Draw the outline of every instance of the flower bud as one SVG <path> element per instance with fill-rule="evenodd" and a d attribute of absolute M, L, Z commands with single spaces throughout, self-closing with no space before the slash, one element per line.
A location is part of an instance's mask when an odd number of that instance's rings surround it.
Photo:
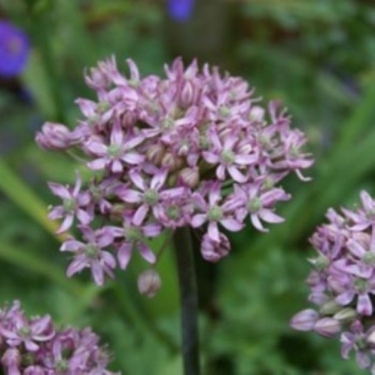
<path fill-rule="evenodd" d="M 161 165 L 160 164 L 162 161 L 165 151 L 163 146 L 159 144 L 152 144 L 154 145 L 150 145 L 147 150 L 147 159 L 157 165 Z"/>
<path fill-rule="evenodd" d="M 253 151 L 253 147 L 246 139 L 240 142 L 239 143 L 237 147 L 237 151 L 239 154 L 243 154 L 247 155 L 251 153 Z"/>
<path fill-rule="evenodd" d="M 333 337 L 340 331 L 341 327 L 340 323 L 335 319 L 326 317 L 326 318 L 319 319 L 316 323 L 315 323 L 313 328 L 315 332 L 324 337 L 329 338 Z"/>
<path fill-rule="evenodd" d="M 70 147 L 73 141 L 72 134 L 68 128 L 62 124 L 47 122 L 42 127 L 41 132 L 38 132 L 35 139 L 37 143 L 41 148 L 49 150 L 64 150 Z"/>
<path fill-rule="evenodd" d="M 181 159 L 177 157 L 171 153 L 166 153 L 162 159 L 161 164 L 163 165 L 161 166 L 167 168 L 170 170 L 175 170 L 179 167 L 181 163 Z"/>
<path fill-rule="evenodd" d="M 318 319 L 319 318 L 319 314 L 315 311 L 311 309 L 306 309 L 302 311 L 293 316 L 290 322 L 291 327 L 297 330 L 302 331 L 309 331 L 313 329 L 314 325 Z"/>
<path fill-rule="evenodd" d="M 1 359 L 1 362 L 6 369 L 7 369 L 6 373 L 10 375 L 19 375 L 21 374 L 20 369 L 21 359 L 21 355 L 17 348 L 11 348 L 6 350 Z"/>
<path fill-rule="evenodd" d="M 180 97 L 180 103 L 183 108 L 190 106 L 194 98 L 194 87 L 191 81 L 186 81 L 183 86 Z"/>
<path fill-rule="evenodd" d="M 354 320 L 357 316 L 357 313 L 355 309 L 348 307 L 346 308 L 344 308 L 337 312 L 337 313 L 332 317 L 341 323 L 347 323 Z"/>
<path fill-rule="evenodd" d="M 320 313 L 323 315 L 332 315 L 337 313 L 338 312 L 342 309 L 342 306 L 338 304 L 333 300 L 330 300 L 323 304 L 320 309 Z"/>
<path fill-rule="evenodd" d="M 182 169 L 179 175 L 182 182 L 188 186 L 192 188 L 196 188 L 199 183 L 199 172 L 197 168 L 186 168 Z"/>
<path fill-rule="evenodd" d="M 138 278 L 138 289 L 141 294 L 145 294 L 147 297 L 151 298 L 155 296 L 161 285 L 161 280 L 159 274 L 154 270 L 152 268 L 141 273 Z"/>
<path fill-rule="evenodd" d="M 318 271 L 322 271 L 327 268 L 330 264 L 330 260 L 325 256 L 321 254 L 316 258 L 314 259 L 309 259 L 310 263 L 312 263 Z"/>

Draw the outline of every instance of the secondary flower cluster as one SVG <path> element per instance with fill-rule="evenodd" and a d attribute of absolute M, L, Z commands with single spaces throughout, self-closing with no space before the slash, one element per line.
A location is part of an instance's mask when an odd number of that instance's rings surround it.
<path fill-rule="evenodd" d="M 344 208 L 340 214 L 332 209 L 327 212 L 329 223 L 320 226 L 312 237 L 311 242 L 319 255 L 310 261 L 315 266 L 307 281 L 311 289 L 309 300 L 318 306 L 316 310 L 312 309 L 303 310 L 292 318 L 291 323 L 292 327 L 298 330 L 305 331 L 313 330 L 322 336 L 330 338 L 336 336 L 340 333 L 340 340 L 342 344 L 342 356 L 347 359 L 350 352 L 354 350 L 358 364 L 362 368 L 371 368 L 372 374 L 375 374 L 375 326 L 374 322 L 375 310 L 374 298 L 375 290 L 375 201 L 367 192 L 361 191 L 361 206 L 354 211 Z"/>
<path fill-rule="evenodd" d="M 106 276 L 112 277 L 117 264 L 122 269 L 126 268 L 133 252 L 136 248 L 145 260 L 152 264 L 157 260 L 149 245 L 149 240 L 159 236 L 163 231 L 188 226 L 198 231 L 201 241 L 201 253 L 206 260 L 216 261 L 230 252 L 230 241 L 221 231 L 222 227 L 230 231 L 238 231 L 242 229 L 248 216 L 255 229 L 266 231 L 262 222 L 278 223 L 284 220 L 274 213 L 275 203 L 289 199 L 289 195 L 277 184 L 294 170 L 302 180 L 301 170 L 312 165 L 312 159 L 300 150 L 306 140 L 302 131 L 290 129 L 290 118 L 272 101 L 268 107 L 268 115 L 243 79 L 220 74 L 218 69 L 205 65 L 201 71 L 195 61 L 185 69 L 181 59 L 176 59 L 170 67 L 166 65 L 166 79 L 152 75 L 141 78 L 134 61 L 128 60 L 130 77 L 120 74 L 113 58 L 101 63 L 85 75 L 86 83 L 97 92 L 98 102 L 78 98 L 77 103 L 84 117 L 72 132 L 62 124 L 46 123 L 36 138 L 40 147 L 51 150 L 68 150 L 77 153 L 92 173 L 92 178 L 84 187 L 78 175 L 74 187 L 50 183 L 51 191 L 62 200 L 62 204 L 50 210 L 50 218 L 63 220 L 59 232 L 68 231 L 75 222 L 84 239 L 67 239 L 60 250 L 70 252 L 75 256 L 67 271 L 70 276 L 89 266 L 96 284 L 102 285 Z"/>
<path fill-rule="evenodd" d="M 81 330 L 71 328 L 57 329 L 49 316 L 27 318 L 19 303 L 15 301 L 12 305 L 0 309 L 0 359 L 3 371 L 7 375 L 66 375 L 70 374 L 79 375 L 110 375 L 114 373 L 106 369 L 109 359 L 107 353 L 98 345 L 99 337 L 88 328 Z"/>

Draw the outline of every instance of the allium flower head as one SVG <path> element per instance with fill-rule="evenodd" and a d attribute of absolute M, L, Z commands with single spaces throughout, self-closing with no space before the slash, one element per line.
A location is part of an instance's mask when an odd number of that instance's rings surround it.
<path fill-rule="evenodd" d="M 109 356 L 99 345 L 99 337 L 88 328 L 78 330 L 70 327 L 59 329 L 54 325 L 49 315 L 42 317 L 36 316 L 29 319 L 23 311 L 19 302 L 15 301 L 12 305 L 3 307 L 0 311 L 0 340 L 1 344 L 0 355 L 0 361 L 4 373 L 8 375 L 25 374 L 33 375 L 60 374 L 67 374 L 84 375 L 88 374 L 107 375 L 115 374 L 106 368 L 109 362 Z"/>
<path fill-rule="evenodd" d="M 23 71 L 27 63 L 30 51 L 30 44 L 27 35 L 21 30 L 8 21 L 0 20 L 0 76 L 8 78 L 18 75 Z"/>
<path fill-rule="evenodd" d="M 308 279 L 308 283 L 311 289 L 309 300 L 318 306 L 316 310 L 310 309 L 304 310 L 293 317 L 291 323 L 293 328 L 304 331 L 312 330 L 325 337 L 337 336 L 340 332 L 340 340 L 342 344 L 342 358 L 348 358 L 350 352 L 354 350 L 359 367 L 370 369 L 375 374 L 375 327 L 373 323 L 375 315 L 375 225 L 374 215 L 375 201 L 366 191 L 360 193 L 361 205 L 354 210 L 343 208 L 340 213 L 330 208 L 326 215 L 328 222 L 317 228 L 310 241 L 317 253 L 316 257 L 310 260 L 314 268 Z"/>
<path fill-rule="evenodd" d="M 238 232 L 249 222 L 260 231 L 267 231 L 265 224 L 281 223 L 284 219 L 275 213 L 276 204 L 291 198 L 279 184 L 292 171 L 303 180 L 302 171 L 314 162 L 301 148 L 306 140 L 303 132 L 290 128 L 290 118 L 277 102 L 270 102 L 266 109 L 259 105 L 259 99 L 253 96 L 253 91 L 243 79 L 224 74 L 206 64 L 201 70 L 195 60 L 185 69 L 180 58 L 165 68 L 166 76 L 162 78 L 153 75 L 142 77 L 133 61 L 128 60 L 129 76 L 119 73 L 115 59 L 111 58 L 100 63 L 84 75 L 86 82 L 97 94 L 97 101 L 82 99 L 76 100 L 83 117 L 72 131 L 62 124 L 46 123 L 36 137 L 36 141 L 42 148 L 57 151 L 68 150 L 82 160 L 92 177 L 83 184 L 78 175 L 74 188 L 50 182 L 51 191 L 62 200 L 62 204 L 50 210 L 50 218 L 63 220 L 58 232 L 65 232 L 77 224 L 81 239 L 69 238 L 60 249 L 74 255 L 67 273 L 71 275 L 89 267 L 97 284 L 103 284 L 105 276 L 113 277 L 115 268 L 126 269 L 133 254 L 138 254 L 153 268 L 159 258 L 152 252 L 152 240 L 165 232 L 173 232 L 176 228 L 190 226 L 201 241 L 201 253 L 206 260 L 215 262 L 230 253 L 230 243 L 223 230 Z"/>

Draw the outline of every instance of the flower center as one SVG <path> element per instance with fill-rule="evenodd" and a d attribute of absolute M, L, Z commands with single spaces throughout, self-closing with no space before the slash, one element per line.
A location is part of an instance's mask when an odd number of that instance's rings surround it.
<path fill-rule="evenodd" d="M 298 147 L 294 146 L 292 146 L 290 150 L 290 156 L 293 158 L 298 158 L 300 156 L 300 152 Z"/>
<path fill-rule="evenodd" d="M 131 227 L 126 227 L 128 228 L 124 228 L 125 238 L 130 241 L 132 242 L 140 240 L 142 236 L 142 234 L 139 228 Z"/>
<path fill-rule="evenodd" d="M 73 212 L 74 211 L 76 207 L 76 203 L 75 199 L 71 198 L 63 200 L 63 207 L 66 211 L 71 212 Z"/>
<path fill-rule="evenodd" d="M 226 106 L 221 106 L 219 109 L 219 114 L 223 117 L 228 117 L 230 114 L 230 109 Z"/>
<path fill-rule="evenodd" d="M 28 327 L 24 327 L 26 326 L 22 327 L 18 330 L 19 335 L 24 338 L 25 338 L 29 337 L 31 333 L 31 329 Z"/>
<path fill-rule="evenodd" d="M 266 177 L 266 178 L 263 182 L 263 188 L 267 190 L 271 190 L 269 189 L 273 188 L 274 184 L 274 179 L 273 181 L 272 177 Z"/>
<path fill-rule="evenodd" d="M 85 253 L 88 258 L 96 258 L 99 254 L 99 248 L 94 245 L 90 244 L 88 245 L 87 245 L 85 249 Z"/>
<path fill-rule="evenodd" d="M 230 150 L 225 150 L 221 153 L 221 157 L 223 161 L 227 164 L 230 164 L 234 162 L 235 158 L 235 157 L 234 153 Z"/>
<path fill-rule="evenodd" d="M 375 253 L 373 252 L 367 252 L 363 257 L 363 262 L 368 265 L 374 265 L 375 263 Z"/>
<path fill-rule="evenodd" d="M 139 85 L 139 81 L 133 79 L 129 79 L 131 80 L 128 80 L 129 85 L 134 88 L 137 88 Z"/>
<path fill-rule="evenodd" d="M 173 205 L 169 207 L 168 208 L 166 212 L 167 217 L 172 220 L 177 220 L 180 216 L 180 209 L 177 205 Z"/>
<path fill-rule="evenodd" d="M 91 185 L 89 189 L 95 200 L 97 200 L 101 198 L 102 196 L 100 189 L 96 186 L 95 185 Z"/>
<path fill-rule="evenodd" d="M 108 153 L 110 157 L 116 158 L 120 156 L 121 154 L 121 146 L 119 145 L 114 144 L 109 146 L 108 147 Z"/>
<path fill-rule="evenodd" d="M 99 111 L 100 112 L 104 112 L 108 110 L 110 106 L 108 102 L 104 101 L 97 103 L 97 108 Z"/>
<path fill-rule="evenodd" d="M 328 258 L 325 256 L 321 254 L 320 256 L 315 259 L 314 264 L 317 270 L 321 271 L 325 269 L 329 266 L 330 262 Z"/>
<path fill-rule="evenodd" d="M 260 143 L 263 147 L 267 149 L 270 148 L 271 144 L 270 139 L 267 137 L 263 135 L 261 135 L 258 139 Z M 298 156 L 293 154 L 293 148 L 291 151 L 291 155 L 294 156 Z"/>
<path fill-rule="evenodd" d="M 64 372 L 68 370 L 68 362 L 66 360 L 62 359 L 58 360 L 57 360 L 55 364 L 56 370 L 58 372 Z"/>
<path fill-rule="evenodd" d="M 147 204 L 151 206 L 156 204 L 157 203 L 159 199 L 159 195 L 157 191 L 154 189 L 150 189 L 144 193 L 144 200 Z"/>
<path fill-rule="evenodd" d="M 209 221 L 219 221 L 222 219 L 223 215 L 222 209 L 219 207 L 215 205 L 210 208 L 208 212 L 208 217 Z"/>
<path fill-rule="evenodd" d="M 163 120 L 161 124 L 162 129 L 167 130 L 169 130 L 173 128 L 174 127 L 174 123 L 173 119 L 169 118 L 167 118 Z"/>
<path fill-rule="evenodd" d="M 247 208 L 250 213 L 255 213 L 262 209 L 263 207 L 261 200 L 259 198 L 255 197 L 255 198 L 250 199 L 247 204 Z"/>
<path fill-rule="evenodd" d="M 367 279 L 359 278 L 354 281 L 354 287 L 358 293 L 365 293 L 367 291 L 368 287 L 368 281 Z"/>
<path fill-rule="evenodd" d="M 207 136 L 200 136 L 199 139 L 199 145 L 202 150 L 204 150 L 209 149 L 210 145 L 210 142 Z"/>

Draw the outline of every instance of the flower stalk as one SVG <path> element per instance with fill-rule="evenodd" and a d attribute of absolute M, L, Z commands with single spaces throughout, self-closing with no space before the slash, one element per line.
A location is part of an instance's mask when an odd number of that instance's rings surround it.
<path fill-rule="evenodd" d="M 173 240 L 177 269 L 180 294 L 181 316 L 182 338 L 182 348 L 184 375 L 200 375 L 199 354 L 198 312 L 198 301 L 196 277 L 193 253 L 193 249 L 191 235 L 189 227 L 182 227 L 176 229 L 173 236 Z"/>

